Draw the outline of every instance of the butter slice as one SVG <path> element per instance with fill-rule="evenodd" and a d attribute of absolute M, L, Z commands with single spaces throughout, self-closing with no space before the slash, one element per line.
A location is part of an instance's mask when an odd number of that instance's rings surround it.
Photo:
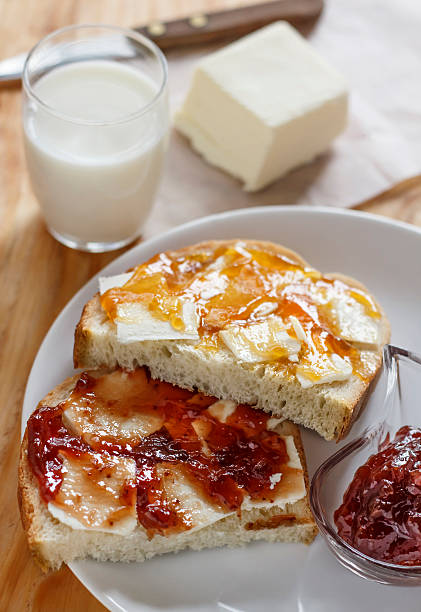
<path fill-rule="evenodd" d="M 99 277 L 99 291 L 102 296 L 109 289 L 122 287 L 124 285 L 129 281 L 133 274 L 134 273 L 128 272 L 129 273 L 124 273 L 116 275 L 109 277 Z"/>
<path fill-rule="evenodd" d="M 226 423 L 227 419 L 236 411 L 237 405 L 234 401 L 230 400 L 219 400 L 208 407 L 207 411 L 210 413 L 213 418 L 218 419 L 222 423 Z"/>
<path fill-rule="evenodd" d="M 225 512 L 211 504 L 201 493 L 199 488 L 194 486 L 191 481 L 187 478 L 182 468 L 179 466 L 168 464 L 162 464 L 156 469 L 161 479 L 161 483 L 166 495 L 168 502 L 182 515 L 184 520 L 190 527 L 189 533 L 210 525 L 234 513 L 232 512 Z"/>
<path fill-rule="evenodd" d="M 123 344 L 148 340 L 199 340 L 198 327 L 199 323 L 195 303 L 191 301 L 185 301 L 182 305 L 182 319 L 184 326 L 183 330 L 176 330 L 169 321 L 162 320 L 152 314 L 147 306 L 139 302 L 135 302 L 118 305 L 116 322 L 117 340 Z M 99 277 L 99 289 L 101 295 L 111 288 L 123 286 L 131 278 L 132 272 L 108 277 Z"/>
<path fill-rule="evenodd" d="M 241 508 L 245 510 L 250 510 L 254 508 L 270 508 L 276 506 L 282 509 L 288 504 L 293 503 L 304 497 L 306 493 L 304 477 L 302 471 L 302 467 L 299 455 L 295 445 L 293 436 L 282 436 L 285 441 L 289 460 L 287 466 L 296 470 L 298 472 L 288 474 L 276 473 L 272 474 L 270 478 L 271 483 L 270 488 L 275 491 L 272 499 L 266 500 L 253 501 L 247 496 L 244 500 Z M 282 495 L 276 493 L 275 486 L 285 478 L 288 478 L 288 486 L 286 491 L 283 491 Z"/>
<path fill-rule="evenodd" d="M 360 303 L 350 297 L 341 296 L 341 298 L 332 298 L 332 311 L 336 319 L 340 337 L 349 342 L 358 346 L 358 348 L 368 350 L 374 350 L 378 348 L 380 343 L 380 333 L 378 321 L 366 314 L 364 306 Z"/>
<path fill-rule="evenodd" d="M 298 341 L 302 342 L 306 342 L 307 341 L 307 337 L 304 329 L 300 321 L 294 316 L 290 316 L 289 319 Z"/>
<path fill-rule="evenodd" d="M 245 327 L 234 325 L 220 331 L 219 336 L 235 356 L 238 360 L 249 363 L 268 362 L 277 360 L 281 357 L 287 357 L 293 361 L 298 359 L 298 353 L 301 348 L 301 343 L 297 340 L 288 334 L 281 318 L 273 316 L 260 323 L 251 324 Z"/>
<path fill-rule="evenodd" d="M 301 365 L 297 366 L 296 373 L 296 377 L 303 388 L 309 388 L 315 385 L 344 381 L 348 380 L 352 374 L 352 366 L 348 361 L 336 354 L 329 355 L 320 355 L 318 363 L 310 366 Z"/>
<path fill-rule="evenodd" d="M 176 330 L 169 321 L 159 319 L 151 314 L 147 306 L 140 303 L 129 303 L 117 306 L 117 315 L 116 324 L 118 341 L 124 344 L 141 341 L 150 340 L 199 340 L 199 335 L 197 330 L 198 326 L 198 318 L 196 312 L 196 306 L 194 302 L 184 302 L 182 308 L 182 318 L 185 328 L 181 331 Z"/>
<path fill-rule="evenodd" d="M 105 456 L 93 453 L 85 453 L 80 457 L 72 457 L 63 452 L 61 456 L 63 461 L 63 480 L 59 491 L 54 501 L 48 504 L 48 510 L 53 517 L 74 529 L 93 530 L 123 535 L 131 533 L 137 525 L 136 496 L 135 482 L 136 478 L 136 464 L 133 459 L 122 457 Z M 133 488 L 131 494 L 122 501 L 122 495 L 127 485 Z"/>
<path fill-rule="evenodd" d="M 225 170 L 243 181 L 245 190 L 255 191 L 264 187 L 294 168 L 311 160 L 326 149 L 332 141 L 345 128 L 347 115 L 347 88 L 344 80 L 313 48 L 295 29 L 285 22 L 276 22 L 202 59 L 195 70 L 189 92 L 182 107 L 175 116 L 175 126 L 190 139 L 192 146 L 210 163 Z"/>
<path fill-rule="evenodd" d="M 92 446 L 101 438 L 105 438 L 109 441 L 121 444 L 129 444 L 133 446 L 139 443 L 142 437 L 149 435 L 160 429 L 163 421 L 159 416 L 150 412 L 146 413 L 136 409 L 136 405 L 122 410 L 114 408 L 113 402 L 102 404 L 98 410 L 91 406 L 87 407 L 74 401 L 62 414 L 63 423 L 70 431 L 81 437 Z"/>

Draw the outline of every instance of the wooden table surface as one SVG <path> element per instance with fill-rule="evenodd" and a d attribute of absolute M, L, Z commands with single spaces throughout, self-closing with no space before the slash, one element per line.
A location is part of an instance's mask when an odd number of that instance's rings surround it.
<path fill-rule="evenodd" d="M 20 128 L 20 88 L 0 88 L 0 284 L 1 288 L 0 329 L 0 399 L 0 472 L 3 478 L 0 493 L 0 569 L 0 611 L 34 610 L 38 612 L 99 611 L 104 609 L 75 578 L 67 568 L 45 578 L 30 557 L 20 522 L 16 497 L 16 476 L 20 431 L 21 406 L 26 382 L 34 357 L 45 334 L 54 319 L 72 296 L 89 278 L 120 253 L 93 255 L 72 251 L 54 241 L 46 231 L 30 188 L 25 168 Z M 125 26 L 145 23 L 157 18 L 174 18 L 196 11 L 238 6 L 241 0 L 105 0 L 0 0 L 0 58 L 6 57 L 25 50 L 50 31 L 71 23 L 104 22 Z M 421 225 L 421 177 L 416 177 L 397 186 L 388 192 L 361 205 L 360 209 Z"/>

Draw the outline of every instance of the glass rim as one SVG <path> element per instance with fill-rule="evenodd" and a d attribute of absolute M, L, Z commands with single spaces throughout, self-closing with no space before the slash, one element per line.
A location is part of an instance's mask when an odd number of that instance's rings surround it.
<path fill-rule="evenodd" d="M 89 126 L 109 126 L 121 124 L 134 120 L 146 113 L 157 103 L 164 93 L 168 79 L 168 68 L 166 59 L 164 55 L 157 45 L 151 40 L 145 36 L 131 29 L 112 25 L 96 23 L 93 24 L 87 23 L 66 26 L 55 30 L 42 38 L 34 45 L 28 54 L 24 64 L 22 82 L 25 93 L 45 110 L 59 118 L 70 123 Z M 36 94 L 29 80 L 30 63 L 34 55 L 44 43 L 52 39 L 58 35 L 75 30 L 82 30 L 85 29 L 108 30 L 112 33 L 121 34 L 136 40 L 151 51 L 157 60 L 162 70 L 162 77 L 158 90 L 149 102 L 137 110 L 118 119 L 106 121 L 101 121 L 78 118 L 60 111 L 48 104 Z"/>

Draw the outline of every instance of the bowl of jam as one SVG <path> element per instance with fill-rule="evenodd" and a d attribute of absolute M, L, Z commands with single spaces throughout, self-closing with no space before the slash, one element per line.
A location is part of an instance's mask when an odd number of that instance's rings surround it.
<path fill-rule="evenodd" d="M 360 576 L 386 584 L 421 585 L 421 356 L 388 344 L 384 350 L 384 370 L 380 390 L 376 389 L 377 401 L 371 399 L 365 411 L 365 424 L 358 436 L 325 461 L 316 471 L 311 484 L 310 501 L 317 524 L 329 547 L 341 564 Z M 378 402 L 379 392 L 383 398 Z"/>

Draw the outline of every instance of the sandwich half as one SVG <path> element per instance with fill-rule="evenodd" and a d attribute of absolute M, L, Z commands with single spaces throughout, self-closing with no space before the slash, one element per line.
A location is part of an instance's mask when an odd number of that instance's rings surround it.
<path fill-rule="evenodd" d="M 127 273 L 100 280 L 100 291 L 85 306 L 75 334 L 74 361 L 76 368 L 114 368 L 118 366 L 130 369 L 145 365 L 149 368 L 152 376 L 190 390 L 195 389 L 219 398 L 247 404 L 313 429 L 328 440 L 342 438 L 354 420 L 381 365 L 383 347 L 390 335 L 389 323 L 381 307 L 367 289 L 357 281 L 339 274 L 321 274 L 294 252 L 273 243 L 244 240 L 202 242 L 176 251 L 161 253 Z"/>
<path fill-rule="evenodd" d="M 19 496 L 22 520 L 30 548 L 43 570 L 57 569 L 64 562 L 91 557 L 98 560 L 141 561 L 161 553 L 221 546 L 239 546 L 254 540 L 301 542 L 310 543 L 316 535 L 316 527 L 308 505 L 306 464 L 298 428 L 291 423 L 272 418 L 262 411 L 177 387 L 151 378 L 147 369 L 138 368 L 130 372 L 120 369 L 109 372 L 84 372 L 66 380 L 44 398 L 29 419 L 22 444 L 19 468 Z"/>

